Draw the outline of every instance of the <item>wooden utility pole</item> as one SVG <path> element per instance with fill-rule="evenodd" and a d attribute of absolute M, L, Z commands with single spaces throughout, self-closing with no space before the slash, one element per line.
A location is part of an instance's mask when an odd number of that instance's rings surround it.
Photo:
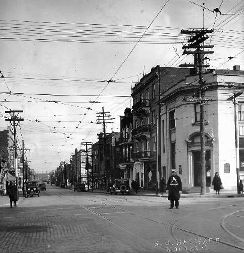
<path fill-rule="evenodd" d="M 205 101 L 204 99 L 205 83 L 203 77 L 204 68 L 209 67 L 209 65 L 204 65 L 204 54 L 213 54 L 213 51 L 206 51 L 203 49 L 209 48 L 213 48 L 213 45 L 204 45 L 204 41 L 206 41 L 209 37 L 206 35 L 213 32 L 213 30 L 209 30 L 204 28 L 202 29 L 198 29 L 182 30 L 180 33 L 190 35 L 190 39 L 188 41 L 189 44 L 182 47 L 184 50 L 183 54 L 190 54 L 194 55 L 194 67 L 197 74 L 198 72 L 199 79 L 198 98 L 196 102 L 200 105 L 200 128 L 201 162 L 201 193 L 203 196 L 206 192 L 206 180 L 205 151 L 206 153 L 205 146 L 205 132 L 204 125 L 205 127 L 204 110 L 204 105 Z M 179 65 L 182 67 L 187 67 L 187 65 Z M 192 63 L 188 66 L 192 67 Z M 192 48 L 193 50 L 188 51 Z"/>
<path fill-rule="evenodd" d="M 89 186 L 90 188 L 89 181 L 89 169 L 90 165 L 89 160 L 88 149 L 88 145 L 92 145 L 92 142 L 81 142 L 81 145 L 85 145 L 86 160 L 86 164 L 85 168 L 86 167 L 87 174 L 87 178 L 88 192 L 89 190 Z M 93 183 L 92 184 L 92 191 L 93 189 Z M 92 182 L 93 182 L 93 178 L 92 177 Z"/>
<path fill-rule="evenodd" d="M 113 121 L 111 120 L 116 119 L 111 117 L 110 112 L 106 112 L 104 111 L 104 107 L 102 107 L 102 112 L 98 112 L 97 115 L 97 124 L 102 124 L 103 126 L 103 161 L 104 167 L 103 165 L 104 173 L 104 174 L 106 182 L 105 181 L 106 186 L 108 185 L 108 181 L 111 174 L 110 172 L 109 157 L 106 152 L 106 124 L 113 123 Z"/>
<path fill-rule="evenodd" d="M 18 122 L 23 121 L 24 121 L 24 119 L 19 117 L 15 114 L 23 112 L 22 110 L 8 110 L 10 111 L 5 111 L 5 113 L 9 113 L 11 117 L 12 118 L 6 119 L 5 120 L 5 121 L 9 121 L 12 126 L 13 126 L 14 142 L 14 167 L 16 180 L 16 184 L 18 183 L 17 179 L 18 177 L 17 168 L 18 170 L 17 161 L 17 148 L 16 131 L 16 127 Z"/>

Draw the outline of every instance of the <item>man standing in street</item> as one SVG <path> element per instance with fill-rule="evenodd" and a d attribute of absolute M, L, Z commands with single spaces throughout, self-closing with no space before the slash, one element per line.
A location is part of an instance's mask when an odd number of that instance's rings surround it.
<path fill-rule="evenodd" d="M 171 209 L 175 206 L 178 210 L 179 206 L 179 203 L 180 195 L 182 191 L 182 183 L 180 177 L 177 175 L 176 170 L 172 170 L 171 176 L 169 178 L 167 183 L 168 199 L 169 201 L 170 199 L 170 209 Z"/>

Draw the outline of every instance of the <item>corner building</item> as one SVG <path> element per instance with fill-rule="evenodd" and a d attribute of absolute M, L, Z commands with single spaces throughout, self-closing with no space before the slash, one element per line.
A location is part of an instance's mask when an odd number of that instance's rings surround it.
<path fill-rule="evenodd" d="M 206 181 L 207 191 L 211 191 L 212 187 L 211 183 L 215 172 L 219 172 L 225 190 L 235 190 L 237 186 L 238 173 L 240 179 L 244 179 L 244 71 L 240 71 L 240 66 L 233 66 L 233 70 L 211 70 L 203 74 L 204 88 L 204 115 L 203 120 L 204 124 L 206 173 Z M 198 96 L 199 86 L 199 79 L 198 75 L 186 75 L 184 80 L 174 82 L 170 85 L 162 90 L 160 98 L 160 114 L 161 126 L 160 130 L 161 154 L 161 165 L 159 169 L 159 174 L 165 174 L 168 178 L 171 169 L 176 169 L 182 180 L 183 190 L 190 192 L 200 192 L 201 180 L 201 169 L 200 156 L 201 152 L 200 133 L 200 105 Z"/>

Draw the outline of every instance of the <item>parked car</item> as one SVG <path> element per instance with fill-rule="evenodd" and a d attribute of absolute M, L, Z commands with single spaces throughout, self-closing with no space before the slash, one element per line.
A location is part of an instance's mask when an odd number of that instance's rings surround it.
<path fill-rule="evenodd" d="M 113 186 L 109 188 L 110 195 L 111 194 L 116 194 L 121 193 L 122 195 L 126 194 L 130 194 L 130 191 L 129 180 L 125 179 L 115 179 Z"/>
<path fill-rule="evenodd" d="M 34 197 L 32 196 L 37 195 L 39 198 L 40 194 L 40 191 L 38 186 L 38 182 L 36 181 L 30 181 L 26 183 L 25 186 L 25 195 L 26 199 L 28 197 Z"/>
<path fill-rule="evenodd" d="M 76 185 L 75 183 L 74 190 L 75 191 L 80 191 L 78 192 L 84 191 L 82 192 L 87 191 L 87 188 L 85 184 L 83 183 L 77 183 Z"/>
<path fill-rule="evenodd" d="M 40 191 L 46 191 L 46 185 L 43 181 L 42 183 L 39 183 L 38 188 L 39 186 Z"/>

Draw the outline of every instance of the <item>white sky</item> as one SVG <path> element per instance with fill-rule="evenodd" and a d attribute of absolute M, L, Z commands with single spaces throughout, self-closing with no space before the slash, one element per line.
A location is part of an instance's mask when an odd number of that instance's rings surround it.
<path fill-rule="evenodd" d="M 102 126 L 96 123 L 96 113 L 101 112 L 103 107 L 115 118 L 114 123 L 107 126 L 107 132 L 119 131 L 119 116 L 123 114 L 124 109 L 131 106 L 131 86 L 141 78 L 143 73 L 148 73 L 153 66 L 175 66 L 185 62 L 192 62 L 191 57 L 182 56 L 182 41 L 186 41 L 185 37 L 180 34 L 181 29 L 194 28 L 201 28 L 203 24 L 202 9 L 199 5 L 204 1 L 194 0 L 172 0 L 166 1 L 152 0 L 33 0 L 0 0 L 0 69 L 5 78 L 0 79 L 0 130 L 5 130 L 9 122 L 5 122 L 5 111 L 11 109 L 24 111 L 19 115 L 25 119 L 17 129 L 19 145 L 24 138 L 26 148 L 31 149 L 26 154 L 32 169 L 39 171 L 49 171 L 55 169 L 62 160 L 68 162 L 75 149 L 81 147 L 80 143 L 86 141 L 96 142 L 98 133 L 102 131 Z M 215 30 L 210 42 L 214 45 L 215 54 L 208 56 L 211 58 L 210 65 L 214 68 L 230 68 L 238 63 L 243 68 L 244 63 L 243 22 L 244 5 L 242 0 L 205 0 L 205 13 L 204 26 Z M 41 93 L 79 95 L 66 97 L 35 95 Z M 210 10 L 220 6 L 221 13 L 234 15 L 217 15 Z M 140 42 L 136 43 L 150 24 L 151 25 Z M 10 95 L 3 92 L 14 92 L 22 95 Z M 112 79 L 117 82 L 106 83 L 102 81 Z M 236 56 L 232 60 L 228 60 L 228 56 Z M 96 101 L 101 102 L 95 104 L 88 101 Z M 159 12 L 162 7 L 167 1 L 166 6 Z M 45 39 L 45 43 L 38 40 Z M 135 49 L 129 54 L 135 45 Z"/>

